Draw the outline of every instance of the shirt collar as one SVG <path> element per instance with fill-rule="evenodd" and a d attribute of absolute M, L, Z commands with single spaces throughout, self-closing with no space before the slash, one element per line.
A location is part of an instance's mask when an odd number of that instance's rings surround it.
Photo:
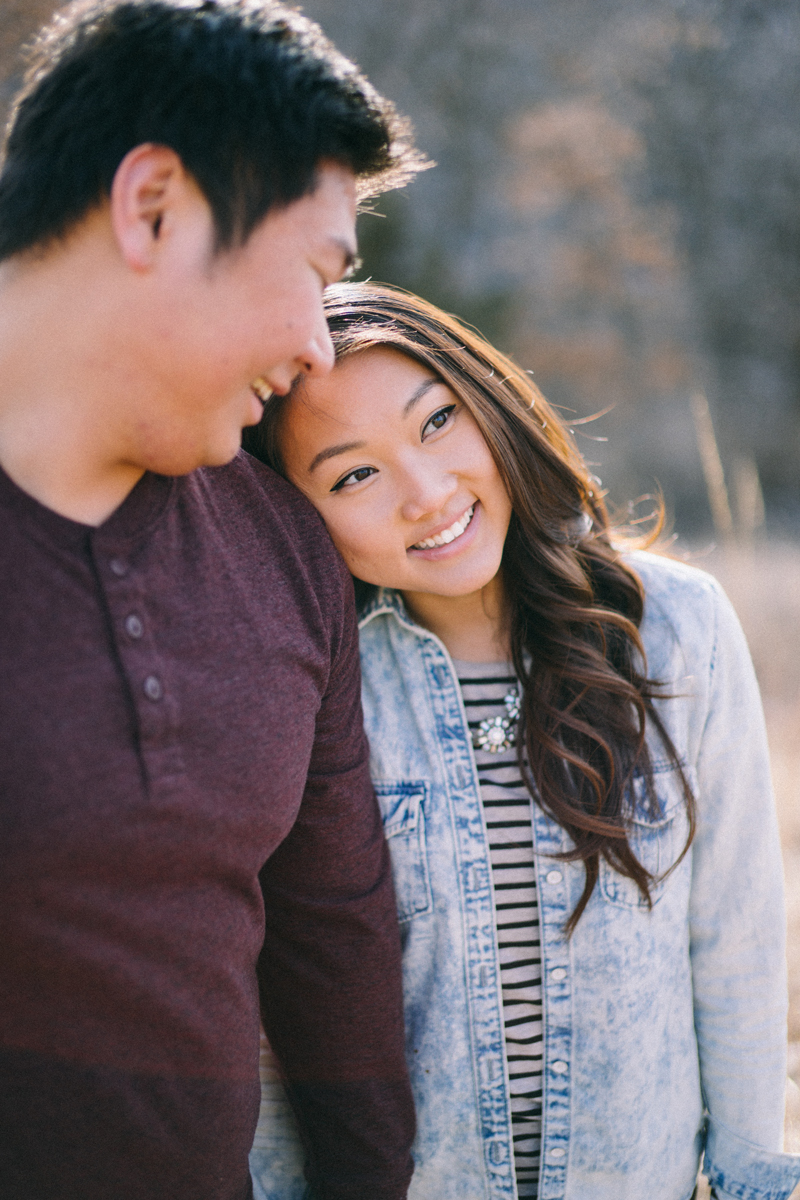
<path fill-rule="evenodd" d="M 372 595 L 359 610 L 358 619 L 359 630 L 363 628 L 379 615 L 392 615 L 403 625 L 414 632 L 424 636 L 431 636 L 429 632 L 411 618 L 406 607 L 400 592 L 392 588 L 377 587 Z"/>

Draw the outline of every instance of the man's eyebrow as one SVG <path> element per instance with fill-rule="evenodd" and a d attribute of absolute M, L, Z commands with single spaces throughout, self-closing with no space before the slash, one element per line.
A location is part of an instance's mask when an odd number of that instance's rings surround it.
<path fill-rule="evenodd" d="M 310 473 L 314 471 L 317 466 L 333 457 L 340 455 L 349 451 L 362 448 L 365 444 L 362 440 L 354 442 L 345 443 L 332 446 L 325 449 L 318 453 L 312 461 L 308 469 Z"/>
<path fill-rule="evenodd" d="M 335 238 L 334 243 L 339 250 L 341 250 L 343 257 L 343 267 L 340 279 L 344 280 L 348 278 L 362 266 L 362 260 L 358 255 L 356 250 L 351 243 L 343 239 Z"/>
<path fill-rule="evenodd" d="M 403 418 L 407 417 L 413 409 L 416 404 L 425 396 L 430 389 L 442 383 L 442 380 L 437 377 L 432 377 L 423 381 L 418 387 L 406 403 L 403 409 Z"/>

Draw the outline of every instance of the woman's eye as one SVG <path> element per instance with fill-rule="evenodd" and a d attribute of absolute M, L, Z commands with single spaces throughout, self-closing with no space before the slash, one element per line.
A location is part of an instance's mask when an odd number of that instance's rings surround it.
<path fill-rule="evenodd" d="M 447 423 L 451 415 L 456 410 L 456 405 L 452 404 L 444 407 L 432 414 L 423 428 L 423 440 L 427 432 L 434 432 L 443 428 Z"/>
<path fill-rule="evenodd" d="M 346 487 L 362 481 L 375 473 L 375 469 L 371 467 L 364 467 L 353 470 L 339 480 L 330 490 L 336 492 Z"/>

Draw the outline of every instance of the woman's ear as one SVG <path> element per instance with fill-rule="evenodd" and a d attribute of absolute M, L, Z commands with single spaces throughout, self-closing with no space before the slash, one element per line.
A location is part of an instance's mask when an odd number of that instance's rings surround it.
<path fill-rule="evenodd" d="M 134 271 L 145 272 L 152 268 L 164 238 L 185 202 L 190 180 L 179 156 L 167 146 L 145 143 L 134 148 L 121 161 L 113 179 L 110 200 L 110 215 L 113 232 L 123 258 Z"/>

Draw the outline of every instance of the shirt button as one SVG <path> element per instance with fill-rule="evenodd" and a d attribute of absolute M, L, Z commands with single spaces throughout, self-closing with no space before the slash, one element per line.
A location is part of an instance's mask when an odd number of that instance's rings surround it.
<path fill-rule="evenodd" d="M 157 701 L 162 697 L 163 691 L 160 680 L 154 675 L 150 675 L 145 679 L 143 687 L 145 694 L 150 700 Z"/>
<path fill-rule="evenodd" d="M 563 1061 L 555 1061 L 552 1065 L 553 1072 L 560 1075 L 567 1073 L 568 1069 L 567 1063 Z"/>
<path fill-rule="evenodd" d="M 565 969 L 559 967 L 552 970 L 550 974 L 551 974 L 551 979 L 557 982 L 563 981 L 566 977 L 567 973 Z"/>
<path fill-rule="evenodd" d="M 556 884 L 562 882 L 563 876 L 561 872 L 554 870 L 548 873 L 546 877 L 546 881 L 551 884 Z"/>
<path fill-rule="evenodd" d="M 114 557 L 116 558 L 111 559 L 109 565 L 111 570 L 117 577 L 122 577 L 128 573 L 128 564 L 123 559 Z"/>
<path fill-rule="evenodd" d="M 555 1159 L 560 1159 L 564 1157 L 566 1153 L 565 1148 L 557 1147 L 550 1150 L 549 1153 L 550 1158 Z"/>
<path fill-rule="evenodd" d="M 125 629 L 128 635 L 133 639 L 137 639 L 142 636 L 144 629 L 141 619 L 135 614 L 131 614 L 125 620 Z"/>

